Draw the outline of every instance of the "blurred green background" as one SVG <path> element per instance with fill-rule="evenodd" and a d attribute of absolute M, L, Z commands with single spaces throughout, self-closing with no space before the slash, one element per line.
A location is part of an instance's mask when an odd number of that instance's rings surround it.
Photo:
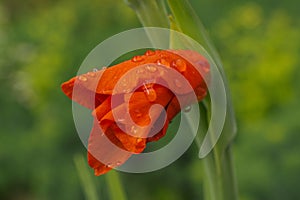
<path fill-rule="evenodd" d="M 115 1 L 107 0 L 74 1 L 68 0 L 29 0 L 25 1 L 11 0 L 1 0 L 0 5 L 0 161 L 0 199 L 26 200 L 31 199 L 85 199 L 84 184 L 80 181 L 79 173 L 74 164 L 74 156 L 81 155 L 86 156 L 86 152 L 75 130 L 72 118 L 71 101 L 60 91 L 60 84 L 75 75 L 78 68 L 89 51 L 106 38 L 125 30 L 141 26 L 134 12 L 120 0 Z M 299 100 L 300 96 L 300 4 L 298 0 L 278 1 L 258 0 L 254 1 L 238 0 L 225 1 L 219 0 L 202 1 L 194 0 L 191 2 L 206 26 L 221 55 L 230 84 L 237 117 L 239 132 L 234 144 L 235 162 L 241 200 L 267 200 L 300 199 L 300 122 Z M 146 174 L 133 174 L 119 173 L 126 196 L 131 200 L 170 199 L 174 200 L 191 199 L 202 199 L 203 173 L 201 162 L 197 157 L 198 148 L 194 144 L 180 159 L 165 169 Z M 97 190 L 97 195 L 103 199 L 109 198 L 105 175 L 100 177 L 91 176 Z M 89 168 L 89 175 L 94 172 Z"/>

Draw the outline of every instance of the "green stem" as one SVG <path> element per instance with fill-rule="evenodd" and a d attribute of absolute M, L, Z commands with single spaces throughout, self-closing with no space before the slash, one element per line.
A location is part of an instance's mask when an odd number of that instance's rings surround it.
<path fill-rule="evenodd" d="M 206 177 L 205 183 L 206 197 L 207 200 L 237 200 L 237 187 L 232 160 L 231 149 L 231 144 L 233 139 L 236 134 L 236 125 L 233 107 L 231 101 L 230 93 L 221 60 L 210 39 L 201 21 L 187 0 L 168 0 L 169 6 L 175 19 L 174 21 L 176 24 L 179 30 L 198 41 L 210 54 L 213 58 L 222 76 L 226 91 L 227 99 L 227 112 L 224 127 L 220 137 L 212 152 L 203 159 Z M 206 131 L 210 116 L 210 99 L 206 98 L 204 102 L 200 103 L 205 106 L 203 106 L 202 112 L 205 112 L 201 118 L 202 121 L 206 117 L 207 120 L 203 123 L 201 128 L 206 125 Z M 215 135 L 213 133 L 209 133 L 211 137 Z M 199 147 L 200 149 L 200 144 L 198 141 Z M 204 135 L 205 133 L 200 134 Z"/>
<path fill-rule="evenodd" d="M 118 172 L 114 170 L 113 170 L 106 174 L 106 179 L 111 200 L 126 200 L 126 196 L 124 190 L 122 186 L 121 181 L 118 175 Z"/>
<path fill-rule="evenodd" d="M 205 194 L 206 200 L 237 200 L 237 188 L 233 165 L 231 149 L 231 143 L 236 133 L 236 126 L 234 113 L 230 97 L 230 94 L 222 64 L 218 54 L 209 38 L 203 25 L 192 7 L 187 0 L 168 0 L 168 4 L 173 15 L 174 19 L 170 17 L 172 27 L 176 27 L 176 30 L 184 33 L 198 41 L 211 55 L 215 62 L 222 76 L 226 90 L 227 98 L 227 113 L 223 130 L 219 139 L 213 150 L 203 160 L 206 178 L 205 181 Z M 167 15 L 164 8 L 162 10 L 162 0 L 126 0 L 136 12 L 140 20 L 144 26 L 150 26 L 165 27 L 169 24 Z M 206 132 L 210 117 L 210 99 L 206 97 L 206 101 L 200 103 L 201 111 L 201 118 L 200 124 L 202 125 L 195 142 L 200 146 L 201 142 Z M 159 42 L 159 38 L 155 36 L 155 33 L 149 33 L 150 38 L 154 43 Z M 193 119 L 187 119 L 189 123 L 193 123 Z M 211 137 L 215 134 L 209 133 Z"/>
<path fill-rule="evenodd" d="M 74 156 L 74 161 L 77 171 L 78 172 L 82 187 L 83 187 L 85 196 L 86 196 L 86 199 L 95 200 L 99 199 L 99 198 L 96 191 L 96 187 L 85 161 L 84 157 L 81 155 L 79 154 Z"/>
<path fill-rule="evenodd" d="M 169 22 L 167 17 L 166 10 L 164 5 L 164 1 L 160 0 L 125 0 L 125 1 L 128 5 L 134 9 L 139 19 L 144 26 L 153 27 L 163 27 L 167 28 L 169 26 Z"/>
<path fill-rule="evenodd" d="M 206 200 L 234 200 L 238 199 L 237 194 L 237 187 L 236 180 L 233 163 L 231 148 L 230 143 L 224 151 L 220 151 L 219 143 L 217 143 L 213 150 L 202 160 L 204 165 L 205 175 L 204 187 L 205 197 Z M 203 102 L 199 102 L 200 110 L 200 125 L 201 129 L 199 129 L 196 139 L 196 143 L 200 149 L 201 144 L 203 140 L 203 138 L 206 133 L 209 121 L 208 115 L 210 116 L 206 106 Z M 223 134 L 231 134 L 223 131 L 222 135 Z M 209 132 L 210 136 L 215 135 L 210 133 Z"/>
<path fill-rule="evenodd" d="M 163 0 L 125 0 L 125 1 L 136 13 L 140 21 L 144 27 L 159 27 L 168 28 L 169 26 L 169 22 L 164 2 Z M 150 40 L 154 46 L 158 46 L 160 44 L 164 42 L 160 36 L 156 31 L 146 30 Z"/>
<path fill-rule="evenodd" d="M 174 21 L 176 24 L 178 29 L 182 31 L 185 34 L 191 37 L 200 43 L 208 52 L 214 60 L 222 76 L 223 81 L 225 86 L 227 102 L 227 111 L 224 128 L 224 135 L 223 132 L 220 139 L 223 143 L 218 145 L 220 146 L 220 151 L 224 151 L 227 147 L 228 144 L 232 141 L 236 134 L 236 124 L 233 106 L 232 105 L 231 97 L 227 81 L 220 57 L 209 37 L 207 32 L 204 26 L 199 18 L 190 4 L 187 0 L 168 0 L 168 4 L 170 8 L 175 19 Z M 210 101 L 207 97 L 204 101 Z M 206 102 L 208 104 L 210 103 Z"/>
<path fill-rule="evenodd" d="M 231 148 L 230 145 L 224 153 L 222 157 L 216 157 L 215 151 L 211 152 L 208 156 L 204 158 L 203 162 L 205 171 L 206 181 L 204 182 L 205 186 L 205 200 L 233 200 L 237 199 L 237 190 L 235 178 L 235 174 L 233 170 L 233 162 L 232 157 Z"/>

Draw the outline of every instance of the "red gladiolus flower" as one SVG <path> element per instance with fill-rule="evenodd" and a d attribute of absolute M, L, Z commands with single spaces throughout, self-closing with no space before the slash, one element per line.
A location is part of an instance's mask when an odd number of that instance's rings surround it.
<path fill-rule="evenodd" d="M 88 143 L 88 163 L 94 170 L 96 175 L 100 175 L 107 172 L 111 169 L 124 163 L 132 154 L 140 153 L 146 148 L 146 143 L 158 140 L 164 136 L 169 123 L 181 109 L 182 105 L 187 106 L 195 102 L 195 94 L 198 101 L 202 100 L 206 95 L 207 91 L 207 87 L 202 76 L 208 75 L 209 71 L 209 65 L 206 59 L 196 52 L 188 50 L 170 50 L 164 51 L 158 50 L 154 51 L 148 50 L 143 56 L 136 56 L 129 60 L 108 68 L 75 77 L 62 84 L 62 89 L 65 94 L 74 101 L 92 110 L 94 118 L 94 125 L 91 132 Z M 178 76 L 179 72 L 190 86 L 186 87 Z M 153 134 L 152 127 L 160 127 L 160 130 Z M 161 107 L 151 107 L 157 104 L 161 105 Z M 182 102 L 179 103 L 178 96 Z M 161 111 L 163 106 L 165 112 Z"/>

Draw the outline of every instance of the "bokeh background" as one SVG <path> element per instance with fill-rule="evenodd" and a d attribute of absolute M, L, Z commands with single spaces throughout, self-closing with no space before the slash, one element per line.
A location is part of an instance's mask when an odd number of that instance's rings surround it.
<path fill-rule="evenodd" d="M 85 156 L 86 152 L 75 130 L 72 118 L 71 103 L 60 90 L 60 84 L 75 75 L 78 68 L 89 51 L 106 38 L 125 30 L 141 26 L 134 12 L 120 0 L 113 1 L 109 0 L 29 0 L 25 1 L 11 0 L 1 0 L 0 5 L 0 199 L 24 200 L 31 199 L 86 199 L 84 187 L 85 183 L 80 179 L 80 167 L 75 168 L 74 158 L 79 155 Z M 300 112 L 299 108 L 300 90 L 300 4 L 298 0 L 281 1 L 277 0 L 232 0 L 228 1 L 216 0 L 205 1 L 191 0 L 193 6 L 207 28 L 222 58 L 232 92 L 239 130 L 234 146 L 235 163 L 239 186 L 240 200 L 265 200 L 300 199 Z M 197 157 L 198 148 L 194 144 L 180 159 L 165 169 L 146 174 L 133 174 L 119 173 L 123 189 L 128 199 L 136 200 L 169 199 L 175 200 L 190 199 L 202 199 L 203 173 L 201 162 Z M 102 199 L 109 199 L 109 194 L 104 175 L 100 177 L 91 176 L 92 182 L 97 189 L 97 195 Z M 92 175 L 93 171 L 88 168 L 88 174 Z"/>

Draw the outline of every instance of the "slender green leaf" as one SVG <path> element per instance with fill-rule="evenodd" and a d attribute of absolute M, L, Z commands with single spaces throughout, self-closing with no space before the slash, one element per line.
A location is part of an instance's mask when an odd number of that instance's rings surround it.
<path fill-rule="evenodd" d="M 165 7 L 165 4 L 163 0 L 125 0 L 125 1 L 136 13 L 139 19 L 144 27 L 159 27 L 168 28 L 169 26 L 169 22 L 167 14 Z M 147 34 L 153 45 L 157 46 L 158 45 L 164 42 L 160 36 L 154 29 L 154 31 L 146 30 Z"/>
<path fill-rule="evenodd" d="M 221 61 L 217 52 L 211 42 L 202 23 L 193 9 L 187 0 L 168 0 L 168 4 L 174 17 L 169 17 L 171 28 L 181 32 L 191 37 L 200 43 L 208 52 L 214 60 L 222 76 L 226 90 L 227 98 L 227 114 L 223 131 L 219 140 L 212 151 L 204 160 L 206 175 L 205 188 L 207 200 L 233 200 L 237 199 L 237 193 L 236 184 L 232 162 L 230 147 L 231 147 L 231 143 L 236 133 L 236 125 L 234 113 L 226 80 Z M 129 0 L 144 26 L 148 26 L 153 24 L 157 24 L 163 28 L 165 24 L 157 23 L 151 15 L 155 15 L 158 10 L 153 9 L 153 2 L 158 2 L 149 0 Z M 208 127 L 208 125 L 210 118 L 210 101 L 209 97 L 207 99 L 199 104 L 202 110 L 200 112 L 202 117 L 201 118 L 202 126 Z M 185 44 L 185 41 L 177 41 L 171 31 L 170 43 L 172 48 L 185 48 L 190 44 Z M 201 137 L 204 130 L 203 127 L 201 128 L 196 139 L 196 143 L 200 144 L 202 139 Z M 149 37 L 155 42 L 159 42 L 159 39 L 153 33 L 149 33 Z M 193 119 L 187 118 L 188 122 L 191 124 L 193 123 Z M 160 15 L 164 21 L 168 18 Z M 210 137 L 214 137 L 214 133 L 210 133 Z M 142 5 L 149 5 L 143 9 Z M 189 128 L 192 129 L 192 124 Z"/>
<path fill-rule="evenodd" d="M 180 30 L 200 43 L 208 52 L 212 57 L 217 65 L 218 68 L 222 76 L 225 87 L 227 100 L 227 110 L 224 128 L 218 143 L 218 151 L 222 154 L 225 150 L 231 143 L 233 139 L 236 134 L 236 124 L 233 107 L 232 105 L 229 88 L 227 82 L 220 58 L 211 41 L 201 21 L 190 4 L 187 0 L 168 0 L 168 4 L 171 10 L 174 17 L 174 23 L 176 23 L 178 29 Z M 206 98 L 205 103 L 209 105 L 209 100 L 210 99 Z"/>
<path fill-rule="evenodd" d="M 106 176 L 106 180 L 108 185 L 108 189 L 110 197 L 111 200 L 126 200 L 126 196 L 123 189 L 122 184 L 118 175 L 118 172 L 114 170 L 111 171 L 104 176 Z"/>
<path fill-rule="evenodd" d="M 169 22 L 167 16 L 164 1 L 160 0 L 125 0 L 126 3 L 132 8 L 133 8 L 137 15 L 143 26 L 154 27 L 167 27 L 169 26 Z"/>
<path fill-rule="evenodd" d="M 78 155 L 80 154 L 74 156 L 74 161 L 76 168 L 78 172 L 82 187 L 84 189 L 84 193 L 86 197 L 86 199 L 91 200 L 97 200 L 99 199 L 97 195 L 95 184 L 93 181 L 91 176 L 92 176 L 87 167 L 86 162 L 82 155 Z"/>

